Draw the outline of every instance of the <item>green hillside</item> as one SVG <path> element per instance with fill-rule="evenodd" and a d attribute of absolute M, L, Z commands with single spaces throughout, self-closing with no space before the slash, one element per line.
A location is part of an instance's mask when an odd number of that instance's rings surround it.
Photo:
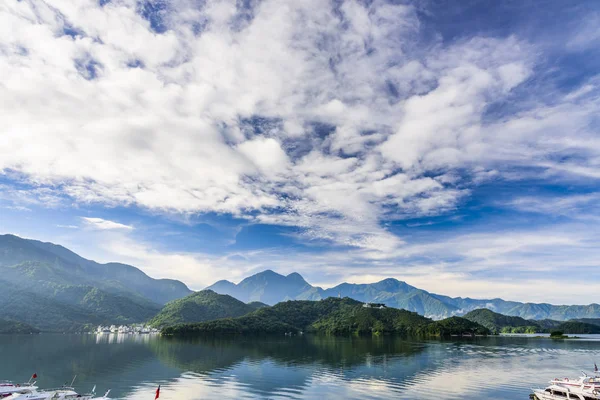
<path fill-rule="evenodd" d="M 58 245 L 25 239 L 12 235 L 0 235 L 0 275 L 4 288 L 0 295 L 0 315 L 9 319 L 29 324 L 45 331 L 81 331 L 98 324 L 120 324 L 146 321 L 158 313 L 164 302 L 187 295 L 191 291 L 179 281 L 152 279 L 135 267 L 116 263 L 100 264 L 83 258 L 63 247 Z"/>
<path fill-rule="evenodd" d="M 246 304 L 228 295 L 221 295 L 216 293 L 211 290 L 204 290 L 189 295 L 183 298 L 169 302 L 164 307 L 149 323 L 155 327 L 161 327 L 185 323 L 193 323 L 225 318 L 242 316 L 265 306 L 261 303 Z"/>
<path fill-rule="evenodd" d="M 101 264 L 86 259 L 59 245 L 21 238 L 13 235 L 0 235 L 0 271 L 2 279 L 25 287 L 32 286 L 40 283 L 56 285 L 92 286 L 107 292 L 120 294 L 136 300 L 142 299 L 157 304 L 164 304 L 168 301 L 183 297 L 191 292 L 183 283 L 174 280 L 150 278 L 140 270 L 132 266 L 116 263 Z"/>
<path fill-rule="evenodd" d="M 2 319 L 0 319 L 0 334 L 21 334 L 40 333 L 39 329 L 27 324 L 20 322 Z"/>
<path fill-rule="evenodd" d="M 559 331 L 565 334 L 600 334 L 600 326 L 583 322 L 573 321 L 568 321 L 562 323 L 556 327 L 553 331 Z"/>
<path fill-rule="evenodd" d="M 349 307 L 342 307 L 313 323 L 309 330 L 335 335 L 352 334 L 389 334 L 393 333 L 400 334 L 418 333 L 416 331 L 432 321 L 414 312 L 392 308 L 376 309 L 378 308 L 366 308 L 361 305 L 353 305 Z"/>
<path fill-rule="evenodd" d="M 266 304 L 258 301 L 252 301 L 254 302 L 246 303 L 255 310 L 266 307 L 270 307 Z"/>
<path fill-rule="evenodd" d="M 540 320 L 533 320 L 532 322 L 536 324 L 541 328 L 540 332 L 549 332 L 556 329 L 561 323 L 561 321 L 559 321 L 548 319 L 544 319 Z"/>
<path fill-rule="evenodd" d="M 480 309 L 469 312 L 462 317 L 464 318 L 482 325 L 496 333 L 534 333 L 542 331 L 540 325 L 535 322 L 524 319 L 520 317 L 508 316 L 494 312 L 488 309 Z"/>
<path fill-rule="evenodd" d="M 490 330 L 482 325 L 461 317 L 456 316 L 433 322 L 425 326 L 422 333 L 433 336 L 440 336 L 442 337 L 454 335 L 468 334 L 479 335 L 485 335 L 490 334 Z"/>
<path fill-rule="evenodd" d="M 576 319 L 573 319 L 568 322 L 581 322 L 589 324 L 596 325 L 600 326 L 600 318 L 580 318 Z"/>
<path fill-rule="evenodd" d="M 162 334 L 175 336 L 206 334 L 281 334 L 289 332 L 297 333 L 302 331 L 337 335 L 358 334 L 411 334 L 440 335 L 461 334 L 466 332 L 486 334 L 488 331 L 485 327 L 458 317 L 436 322 L 412 312 L 391 308 L 380 309 L 363 307 L 363 303 L 347 298 L 330 298 L 320 301 L 286 301 L 267 308 L 262 308 L 244 316 L 236 318 L 229 318 L 193 324 L 181 324 L 164 328 Z"/>
<path fill-rule="evenodd" d="M 466 314 L 464 318 L 482 325 L 496 333 L 538 333 L 545 332 L 560 331 L 566 334 L 595 334 L 600 333 L 600 325 L 592 323 L 599 321 L 596 319 L 588 319 L 572 320 L 564 322 L 547 319 L 537 321 L 535 320 L 528 320 L 518 317 L 508 316 L 497 313 L 487 309 L 479 309 Z"/>
<path fill-rule="evenodd" d="M 87 330 L 93 326 L 101 324 L 113 324 L 142 322 L 150 318 L 160 310 L 157 305 L 141 305 L 125 297 L 111 294 L 92 287 L 77 287 L 67 286 L 46 292 L 39 293 L 32 288 L 26 288 L 13 285 L 8 282 L 0 280 L 0 285 L 4 288 L 0 293 L 0 314 L 4 318 L 22 322 L 36 327 L 44 331 L 67 332 Z M 71 300 L 66 302 L 65 297 Z"/>

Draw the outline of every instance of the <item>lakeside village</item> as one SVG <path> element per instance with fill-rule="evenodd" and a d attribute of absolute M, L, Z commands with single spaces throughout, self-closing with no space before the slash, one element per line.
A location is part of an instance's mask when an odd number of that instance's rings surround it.
<path fill-rule="evenodd" d="M 99 325 L 94 333 L 99 334 L 158 334 L 161 332 L 157 329 L 141 324 L 135 324 L 133 325 L 125 325 L 115 326 L 116 325 L 107 326 Z"/>

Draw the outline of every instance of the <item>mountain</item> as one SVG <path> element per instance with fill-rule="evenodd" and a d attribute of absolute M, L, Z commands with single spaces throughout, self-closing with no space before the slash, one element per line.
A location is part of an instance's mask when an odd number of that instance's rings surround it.
<path fill-rule="evenodd" d="M 550 332 L 556 330 L 556 329 L 561 323 L 561 321 L 559 321 L 548 319 L 545 319 L 541 320 L 535 320 L 534 322 L 541 328 L 540 332 Z"/>
<path fill-rule="evenodd" d="M 573 321 L 565 321 L 552 330 L 555 331 L 559 331 L 565 334 L 600 334 L 600 326 L 583 322 Z"/>
<path fill-rule="evenodd" d="M 254 301 L 254 302 L 247 303 L 248 306 L 252 307 L 253 310 L 256 310 L 261 308 L 268 307 L 268 305 L 264 303 L 258 301 Z"/>
<path fill-rule="evenodd" d="M 264 306 L 262 303 L 256 303 L 246 304 L 228 295 L 224 295 L 218 294 L 211 290 L 205 290 L 193 293 L 183 298 L 172 301 L 166 304 L 162 310 L 155 317 L 150 320 L 150 325 L 157 327 L 186 323 L 193 323 L 223 318 L 236 317 L 244 315 Z"/>
<path fill-rule="evenodd" d="M 102 264 L 86 259 L 59 245 L 21 238 L 13 235 L 0 235 L 0 278 L 3 289 L 0 293 L 0 315 L 32 325 L 43 330 L 60 331 L 82 330 L 91 324 L 122 323 L 142 322 L 154 316 L 165 302 L 186 296 L 191 292 L 183 283 L 173 280 L 151 278 L 135 267 L 117 263 Z"/>
<path fill-rule="evenodd" d="M 222 294 L 227 294 L 245 302 L 259 301 L 271 305 L 288 300 L 295 299 L 312 288 L 298 273 L 293 273 L 289 275 L 285 276 L 278 274 L 270 270 L 266 270 L 243 280 L 237 285 L 227 281 L 220 281 L 206 288 Z"/>
<path fill-rule="evenodd" d="M 285 300 L 319 300 L 331 297 L 348 297 L 363 302 L 383 303 L 389 307 L 405 309 L 433 319 L 441 319 L 456 315 L 460 316 L 477 309 L 486 308 L 505 315 L 537 320 L 550 319 L 560 321 L 581 318 L 600 318 L 600 304 L 580 305 L 560 305 L 525 303 L 500 299 L 475 299 L 458 297 L 454 298 L 425 291 L 398 280 L 390 278 L 372 284 L 357 284 L 343 283 L 332 288 L 326 289 L 312 286 L 296 273 L 285 276 L 268 270 L 246 278 L 238 284 L 227 281 L 220 281 L 207 288 L 219 293 L 231 295 L 244 302 L 259 301 L 272 305 Z"/>
<path fill-rule="evenodd" d="M 40 331 L 36 328 L 24 323 L 20 322 L 12 321 L 10 320 L 0 319 L 0 334 L 24 334 L 39 333 Z"/>
<path fill-rule="evenodd" d="M 600 325 L 598 325 L 598 319 L 590 319 L 570 320 L 564 322 L 546 319 L 544 320 L 526 320 L 520 317 L 503 315 L 487 309 L 479 309 L 467 313 L 464 318 L 482 325 L 496 333 L 538 333 L 559 331 L 568 334 L 595 334 L 600 333 Z"/>
<path fill-rule="evenodd" d="M 308 332 L 338 335 L 359 334 L 405 334 L 447 336 L 452 334 L 475 333 L 487 334 L 489 331 L 483 326 L 459 317 L 454 317 L 440 321 L 434 321 L 409 311 L 392 308 L 378 308 L 364 307 L 363 303 L 349 298 L 329 298 L 321 301 L 300 300 L 281 302 L 271 307 L 262 308 L 244 316 L 210 321 L 192 324 L 182 324 L 163 328 L 162 333 L 166 335 L 182 336 L 191 335 L 254 334 L 280 334 L 290 332 Z"/>
<path fill-rule="evenodd" d="M 600 318 L 580 318 L 576 319 L 573 319 L 570 321 L 575 322 L 581 322 L 594 325 L 600 326 Z"/>
<path fill-rule="evenodd" d="M 468 313 L 463 316 L 464 318 L 482 325 L 496 333 L 534 333 L 542 331 L 540 325 L 533 321 L 526 320 L 520 317 L 514 316 L 508 316 L 497 313 L 487 309 L 478 309 Z"/>
<path fill-rule="evenodd" d="M 46 279 L 62 283 L 91 284 L 96 287 L 109 291 L 130 293 L 158 304 L 164 304 L 169 301 L 182 297 L 192 292 L 180 281 L 168 279 L 154 279 L 149 277 L 140 270 L 130 265 L 115 263 L 102 264 L 86 259 L 59 245 L 33 240 L 23 239 L 13 235 L 0 235 L 0 269 L 4 272 L 10 272 L 11 279 L 6 275 L 2 279 L 19 281 L 24 279 L 26 283 L 33 279 L 41 280 Z"/>

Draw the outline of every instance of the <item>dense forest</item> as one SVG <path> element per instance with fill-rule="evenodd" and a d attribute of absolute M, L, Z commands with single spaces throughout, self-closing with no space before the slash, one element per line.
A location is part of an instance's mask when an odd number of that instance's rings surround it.
<path fill-rule="evenodd" d="M 409 311 L 390 308 L 370 308 L 355 300 L 350 299 L 329 298 L 321 301 L 288 301 L 276 304 L 275 306 L 262 308 L 244 316 L 235 318 L 228 318 L 192 324 L 181 324 L 167 327 L 162 330 L 162 334 L 180 336 L 210 334 L 280 334 L 289 333 L 296 334 L 301 332 L 340 335 L 354 334 L 359 335 L 401 334 L 406 335 L 432 335 L 436 336 L 488 334 L 490 330 L 478 324 L 460 317 L 453 317 L 437 322 Z"/>
<path fill-rule="evenodd" d="M 230 296 L 217 294 L 211 290 L 205 290 L 193 293 L 183 298 L 172 301 L 166 304 L 160 312 L 150 320 L 149 325 L 156 327 L 162 327 L 184 323 L 200 322 L 224 318 L 242 316 L 265 306 L 263 303 L 257 302 L 246 304 Z"/>
<path fill-rule="evenodd" d="M 550 320 L 528 320 L 518 317 L 508 316 L 497 313 L 487 309 L 479 309 L 468 313 L 463 317 L 469 320 L 480 324 L 484 326 L 494 333 L 550 333 L 555 331 L 559 331 L 568 334 L 591 334 L 600 333 L 600 326 L 589 322 L 595 322 L 595 319 L 583 319 L 578 321 L 574 320 L 565 322 Z"/>
<path fill-rule="evenodd" d="M 0 319 L 0 334 L 24 334 L 39 333 L 40 331 L 36 328 L 29 325 L 21 322 L 2 319 Z"/>

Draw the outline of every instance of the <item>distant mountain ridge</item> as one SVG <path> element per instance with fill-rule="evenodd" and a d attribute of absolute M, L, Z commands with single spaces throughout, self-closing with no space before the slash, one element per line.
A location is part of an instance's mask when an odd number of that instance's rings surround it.
<path fill-rule="evenodd" d="M 297 272 L 286 276 L 281 275 L 270 270 L 267 270 L 249 277 L 243 280 L 237 285 L 225 280 L 217 282 L 206 289 L 222 294 L 227 294 L 245 303 L 257 301 L 272 305 L 282 301 L 297 299 L 312 288 Z M 312 300 L 307 298 L 306 300 Z"/>
<path fill-rule="evenodd" d="M 151 278 L 135 267 L 117 263 L 102 264 L 86 259 L 59 245 L 21 238 L 13 235 L 0 235 L 0 278 L 3 289 L 0 293 L 0 315 L 13 320 L 23 322 L 43 330 L 60 331 L 80 330 L 89 324 L 142 322 L 151 318 L 169 301 L 186 296 L 192 292 L 184 283 L 175 280 Z"/>
<path fill-rule="evenodd" d="M 486 308 L 505 315 L 538 320 L 548 319 L 560 321 L 584 318 L 600 318 L 600 304 L 580 305 L 553 305 L 545 303 L 524 303 L 499 299 L 476 299 L 444 296 L 428 292 L 398 280 L 390 278 L 371 284 L 360 284 L 342 283 L 329 289 L 312 286 L 296 273 L 285 276 L 270 270 L 267 270 L 246 278 L 237 284 L 224 280 L 218 282 L 206 288 L 221 294 L 227 294 L 244 302 L 259 301 L 272 305 L 285 300 L 319 300 L 331 297 L 347 297 L 363 302 L 383 303 L 388 306 L 412 311 L 433 319 L 441 319 L 456 315 L 460 316 L 477 309 Z"/>

